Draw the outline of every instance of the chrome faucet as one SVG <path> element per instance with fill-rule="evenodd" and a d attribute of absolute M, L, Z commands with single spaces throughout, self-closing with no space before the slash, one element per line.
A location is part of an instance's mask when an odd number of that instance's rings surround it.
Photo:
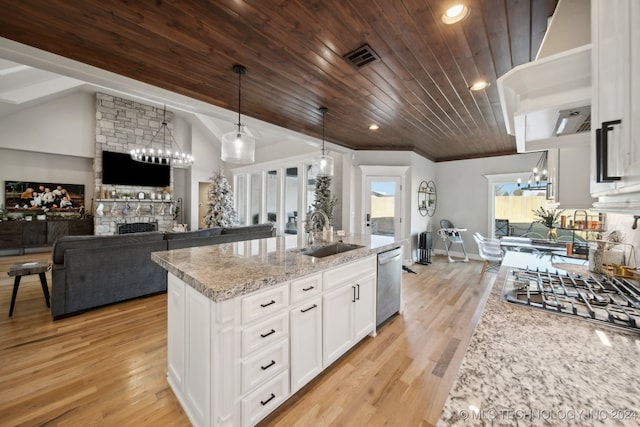
<path fill-rule="evenodd" d="M 311 245 L 314 243 L 314 239 L 321 241 L 323 241 L 322 237 L 318 239 L 317 235 L 314 236 L 315 232 L 314 227 L 314 217 L 321 214 L 323 224 L 322 225 L 322 231 L 324 232 L 328 230 L 329 225 L 329 221 L 328 217 L 324 211 L 318 209 L 312 212 L 309 216 L 307 220 L 310 225 L 310 229 L 308 237 L 308 244 Z"/>

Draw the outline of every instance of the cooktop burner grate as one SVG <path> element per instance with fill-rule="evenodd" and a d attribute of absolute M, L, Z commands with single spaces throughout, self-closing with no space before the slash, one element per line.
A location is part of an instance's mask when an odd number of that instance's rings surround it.
<path fill-rule="evenodd" d="M 640 332 L 640 290 L 635 282 L 624 279 L 610 278 L 606 276 L 590 275 L 586 277 L 564 273 L 544 271 L 515 269 L 509 272 L 504 284 L 503 299 L 509 302 L 551 311 L 558 313 L 606 323 Z"/>

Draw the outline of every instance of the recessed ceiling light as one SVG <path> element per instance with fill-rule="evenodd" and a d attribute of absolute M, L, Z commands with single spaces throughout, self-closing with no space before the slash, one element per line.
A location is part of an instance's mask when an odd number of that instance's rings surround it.
<path fill-rule="evenodd" d="M 369 126 L 369 130 L 378 130 L 379 128 L 380 127 L 376 124 L 372 124 Z"/>
<path fill-rule="evenodd" d="M 462 4 L 458 4 L 453 6 L 446 10 L 441 19 L 446 24 L 453 24 L 458 22 L 464 19 L 468 16 L 470 11 L 468 7 Z"/>
<path fill-rule="evenodd" d="M 474 83 L 468 88 L 473 91 L 477 91 L 482 90 L 490 86 L 490 83 L 486 81 L 479 81 Z"/>

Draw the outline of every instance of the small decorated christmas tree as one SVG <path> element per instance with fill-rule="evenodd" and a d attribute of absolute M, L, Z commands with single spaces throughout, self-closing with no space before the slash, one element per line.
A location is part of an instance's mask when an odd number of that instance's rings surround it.
<path fill-rule="evenodd" d="M 210 178 L 211 182 L 209 193 L 208 210 L 203 223 L 209 228 L 218 226 L 227 227 L 234 226 L 237 222 L 237 215 L 234 206 L 232 188 L 220 169 Z"/>

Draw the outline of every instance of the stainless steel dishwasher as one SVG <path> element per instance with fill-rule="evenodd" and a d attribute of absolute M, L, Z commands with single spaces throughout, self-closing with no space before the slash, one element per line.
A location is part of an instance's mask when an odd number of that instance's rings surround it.
<path fill-rule="evenodd" d="M 403 250 L 399 247 L 394 249 L 384 252 L 378 254 L 377 276 L 376 311 L 376 325 L 378 326 L 394 314 L 400 311 L 401 298 L 402 264 L 401 254 Z"/>

